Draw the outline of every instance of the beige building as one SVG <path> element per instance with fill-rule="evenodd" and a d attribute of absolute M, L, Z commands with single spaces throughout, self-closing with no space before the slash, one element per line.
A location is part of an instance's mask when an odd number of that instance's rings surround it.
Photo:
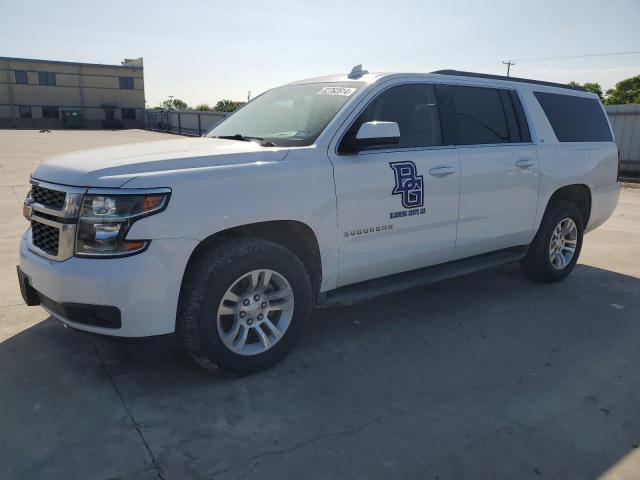
<path fill-rule="evenodd" d="M 103 128 L 137 127 L 142 124 L 145 102 L 142 58 L 124 60 L 121 65 L 110 65 L 0 57 L 0 127 Z"/>

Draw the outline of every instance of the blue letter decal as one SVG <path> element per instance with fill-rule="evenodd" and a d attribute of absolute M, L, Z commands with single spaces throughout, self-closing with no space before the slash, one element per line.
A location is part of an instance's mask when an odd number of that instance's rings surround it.
<path fill-rule="evenodd" d="M 395 186 L 392 192 L 393 195 L 401 195 L 402 207 L 409 208 L 423 207 L 423 176 L 418 176 L 416 167 L 414 163 L 410 161 L 394 162 L 389 164 L 394 171 L 395 177 Z"/>

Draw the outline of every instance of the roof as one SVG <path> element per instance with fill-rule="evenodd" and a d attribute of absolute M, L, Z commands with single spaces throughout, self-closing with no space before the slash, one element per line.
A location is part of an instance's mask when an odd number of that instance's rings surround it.
<path fill-rule="evenodd" d="M 116 65 L 110 64 L 90 63 L 77 62 L 54 60 L 36 59 L 28 58 L 6 57 L 0 57 L 0 61 L 21 61 L 41 63 L 47 63 L 69 65 L 97 67 L 122 68 L 134 69 L 138 69 L 142 70 L 144 68 L 141 66 L 127 65 Z"/>
<path fill-rule="evenodd" d="M 534 84 L 580 91 L 586 91 L 583 87 L 566 84 L 529 79 L 515 77 L 478 73 L 474 72 L 460 71 L 448 69 L 431 72 L 431 73 L 436 74 L 454 76 L 458 76 L 480 78 L 505 81 L 524 83 Z"/>
<path fill-rule="evenodd" d="M 371 83 L 384 78 L 410 77 L 429 78 L 437 80 L 439 76 L 461 77 L 471 79 L 476 78 L 491 81 L 519 83 L 566 89 L 576 92 L 583 92 L 588 93 L 583 87 L 551 82 L 515 77 L 510 77 L 472 72 L 453 70 L 440 70 L 428 73 L 403 73 L 399 72 L 391 73 L 368 73 L 358 77 L 350 78 L 347 73 L 305 79 L 289 83 L 288 85 L 328 82 L 358 82 Z"/>

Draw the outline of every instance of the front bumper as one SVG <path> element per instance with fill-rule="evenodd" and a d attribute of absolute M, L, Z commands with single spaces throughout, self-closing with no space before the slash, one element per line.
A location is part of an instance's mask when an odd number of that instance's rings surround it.
<path fill-rule="evenodd" d="M 108 259 L 70 258 L 61 262 L 46 259 L 30 251 L 27 247 L 31 232 L 29 228 L 22 237 L 20 247 L 20 268 L 31 287 L 36 290 L 41 299 L 41 305 L 48 313 L 74 328 L 100 334 L 127 337 L 140 337 L 165 334 L 174 332 L 178 301 L 182 278 L 189 256 L 198 244 L 196 240 L 183 238 L 153 240 L 145 252 L 129 257 Z M 114 308 L 120 312 L 120 327 L 99 327 L 80 320 L 80 313 L 63 308 L 57 308 L 55 304 L 64 306 L 73 305 Z"/>

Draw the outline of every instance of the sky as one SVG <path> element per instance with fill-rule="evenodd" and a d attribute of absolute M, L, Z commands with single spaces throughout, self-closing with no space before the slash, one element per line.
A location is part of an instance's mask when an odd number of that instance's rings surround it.
<path fill-rule="evenodd" d="M 125 58 L 144 57 L 146 102 L 153 107 L 171 95 L 193 105 L 200 103 L 215 104 L 219 99 L 246 100 L 249 90 L 253 96 L 278 85 L 302 78 L 346 72 L 360 62 L 369 71 L 425 72 L 446 68 L 501 74 L 507 71 L 501 61 L 512 59 L 511 75 L 557 82 L 599 82 L 605 90 L 624 78 L 640 74 L 640 53 L 572 58 L 557 58 L 608 53 L 640 51 L 640 0 L 613 0 L 455 1 L 398 0 L 280 1 L 115 0 L 103 1 L 83 0 L 30 1 L 0 0 L 0 56 L 117 64 Z"/>

